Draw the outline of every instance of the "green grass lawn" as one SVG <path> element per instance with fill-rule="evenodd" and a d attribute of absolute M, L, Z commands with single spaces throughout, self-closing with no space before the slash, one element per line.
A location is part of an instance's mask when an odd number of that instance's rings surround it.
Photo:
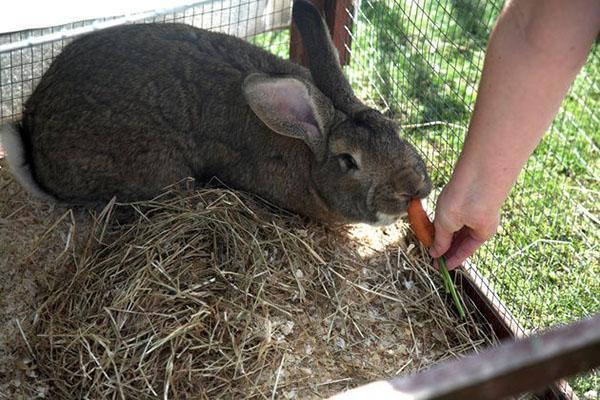
<path fill-rule="evenodd" d="M 531 157 L 503 209 L 501 228 L 496 237 L 477 253 L 473 260 L 522 325 L 533 331 L 582 318 L 600 311 L 600 150 L 600 46 L 596 45 L 587 63 L 575 82 L 549 132 Z M 449 0 L 432 1 L 390 0 L 363 0 L 353 32 L 351 63 L 344 69 L 360 98 L 408 127 L 404 133 L 421 151 L 427 160 L 436 189 L 433 198 L 448 180 L 461 147 L 474 102 L 487 38 L 503 1 Z M 288 31 L 280 31 L 256 36 L 252 41 L 286 58 L 288 52 Z M 600 387 L 600 376 L 596 373 L 573 381 L 575 387 L 580 393 Z"/>

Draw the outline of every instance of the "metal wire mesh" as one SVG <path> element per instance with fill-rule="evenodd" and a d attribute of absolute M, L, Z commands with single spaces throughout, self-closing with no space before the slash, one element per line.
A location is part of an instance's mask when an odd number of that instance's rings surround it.
<path fill-rule="evenodd" d="M 600 48 L 596 45 L 546 137 L 529 161 L 504 207 L 502 225 L 497 236 L 474 256 L 472 261 L 485 281 L 490 294 L 496 293 L 505 304 L 524 334 L 561 323 L 580 319 L 600 311 L 599 220 L 599 148 Z M 352 62 L 344 69 L 360 98 L 401 122 L 405 133 L 418 147 L 427 160 L 437 193 L 430 197 L 435 198 L 452 173 L 452 168 L 461 148 L 474 102 L 488 34 L 504 1 L 460 0 L 363 0 L 352 13 L 353 27 L 347 27 L 353 41 L 348 48 Z M 289 41 L 290 1 L 232 0 L 228 1 L 205 1 L 175 12 L 128 17 L 125 22 L 156 21 L 185 23 L 242 37 L 283 57 L 288 57 Z M 100 23 L 122 23 L 117 19 L 105 19 L 98 21 L 84 21 L 57 27 L 0 35 L 0 122 L 18 118 L 22 105 L 54 58 L 71 39 L 77 28 L 91 29 Z M 600 387 L 600 378 L 597 372 L 573 383 L 582 392 Z M 35 43 L 2 52 L 2 45 L 29 40 Z M 43 38 L 59 32 L 61 38 L 46 42 Z"/>
<path fill-rule="evenodd" d="M 289 27 L 291 15 L 291 2 L 284 0 L 216 0 L 198 2 L 186 7 L 180 7 L 171 11 L 158 11 L 118 17 L 75 22 L 64 25 L 16 32 L 0 35 L 0 123 L 18 118 L 22 105 L 39 81 L 42 75 L 66 44 L 78 35 L 102 28 L 123 23 L 158 22 L 171 22 L 184 23 L 209 30 L 218 31 L 244 38 L 256 44 L 266 48 L 283 57 L 287 57 L 289 48 Z"/>

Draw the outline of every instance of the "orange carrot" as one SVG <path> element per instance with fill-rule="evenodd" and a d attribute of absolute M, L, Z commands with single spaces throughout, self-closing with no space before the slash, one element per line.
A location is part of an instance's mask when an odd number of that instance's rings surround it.
<path fill-rule="evenodd" d="M 429 247 L 433 246 L 435 231 L 434 226 L 422 206 L 421 200 L 415 198 L 410 201 L 407 210 L 409 223 L 417 238 L 424 246 Z M 452 297 L 461 318 L 465 318 L 465 313 L 464 308 L 455 288 L 451 277 L 447 269 L 444 257 L 442 256 L 438 258 L 440 270 L 445 287 Z"/>
<path fill-rule="evenodd" d="M 428 217 L 422 206 L 420 199 L 415 198 L 410 201 L 407 210 L 409 223 L 417 238 L 425 247 L 432 247 L 434 240 L 434 232 L 435 234 L 434 226 Z"/>

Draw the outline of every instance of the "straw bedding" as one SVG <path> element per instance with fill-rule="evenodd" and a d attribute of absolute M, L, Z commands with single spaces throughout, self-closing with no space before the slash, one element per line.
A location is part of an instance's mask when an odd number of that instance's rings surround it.
<path fill-rule="evenodd" d="M 488 329 L 471 319 L 459 321 L 450 309 L 437 274 L 428 266 L 430 262 L 401 222 L 388 228 L 322 226 L 278 210 L 251 196 L 224 189 L 208 189 L 192 192 L 174 188 L 166 195 L 148 202 L 129 205 L 110 205 L 98 213 L 50 208 L 27 197 L 4 168 L 0 169 L 0 238 L 5 261 L 0 264 L 2 334 L 0 344 L 0 395 L 61 399 L 87 398 L 94 399 L 322 398 L 369 381 L 424 369 L 434 363 L 492 343 Z M 123 209 L 130 217 L 123 223 Z"/>

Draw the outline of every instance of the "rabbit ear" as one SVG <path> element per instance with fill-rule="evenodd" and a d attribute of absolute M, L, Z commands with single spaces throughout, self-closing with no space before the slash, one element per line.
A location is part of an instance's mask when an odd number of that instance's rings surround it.
<path fill-rule="evenodd" d="M 331 99 L 336 108 L 350 115 L 363 111 L 367 108 L 357 99 L 349 83 L 343 74 L 337 51 L 332 42 L 327 26 L 318 9 L 308 0 L 294 0 L 292 17 L 298 28 L 307 54 L 310 72 L 317 88 Z"/>
<path fill-rule="evenodd" d="M 246 78 L 243 85 L 243 93 L 254 113 L 271 129 L 279 134 L 303 140 L 320 161 L 324 157 L 326 150 L 326 140 L 325 129 L 329 124 L 333 114 L 332 106 L 315 88 L 297 79 L 289 77 L 271 77 L 265 74 L 253 73 Z"/>

